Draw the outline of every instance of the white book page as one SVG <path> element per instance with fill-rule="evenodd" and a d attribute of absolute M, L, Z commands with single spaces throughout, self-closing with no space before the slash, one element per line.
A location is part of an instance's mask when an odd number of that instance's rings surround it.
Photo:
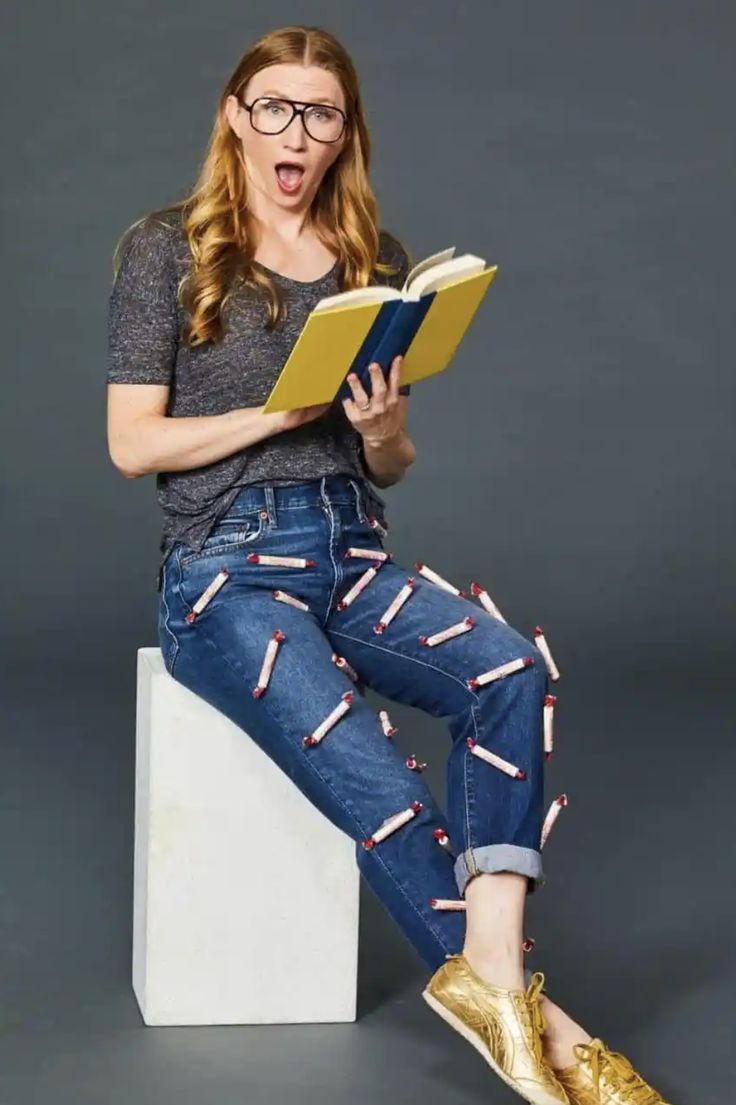
<path fill-rule="evenodd" d="M 406 291 L 413 280 L 431 266 L 441 263 L 452 258 L 455 252 L 455 245 L 428 257 L 417 263 L 409 272 L 402 290 Z"/>
<path fill-rule="evenodd" d="M 420 274 L 413 282 L 405 298 L 412 300 L 417 300 L 424 294 L 452 284 L 463 278 L 482 272 L 487 267 L 485 259 L 471 254 L 464 254 L 459 257 L 448 260 L 433 266 Z"/>
<path fill-rule="evenodd" d="M 426 258 L 415 265 L 409 273 L 401 291 L 389 286 L 374 285 L 350 290 L 321 299 L 315 307 L 315 311 L 374 303 L 381 303 L 399 299 L 415 301 L 425 294 L 455 282 L 460 279 L 483 271 L 486 267 L 485 259 L 471 254 L 464 254 L 458 257 L 454 256 L 456 246 L 452 246 Z"/>
<path fill-rule="evenodd" d="M 315 306 L 314 311 L 350 306 L 356 306 L 368 303 L 377 303 L 402 298 L 402 292 L 392 287 L 375 285 L 354 289 L 323 298 Z"/>

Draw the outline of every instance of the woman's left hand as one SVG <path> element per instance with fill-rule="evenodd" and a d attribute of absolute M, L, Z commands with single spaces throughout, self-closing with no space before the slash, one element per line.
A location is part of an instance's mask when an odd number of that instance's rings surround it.
<path fill-rule="evenodd" d="M 356 374 L 350 373 L 347 378 L 353 394 L 353 398 L 343 400 L 344 411 L 348 419 L 369 445 L 379 445 L 396 437 L 403 425 L 403 414 L 398 390 L 401 364 L 404 359 L 400 354 L 393 359 L 387 381 L 384 377 L 380 365 L 374 363 L 369 366 L 372 393 L 370 400 Z"/>

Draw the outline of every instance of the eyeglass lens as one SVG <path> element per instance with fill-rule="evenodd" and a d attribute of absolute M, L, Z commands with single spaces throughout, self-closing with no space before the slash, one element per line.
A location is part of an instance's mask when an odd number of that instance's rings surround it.
<path fill-rule="evenodd" d="M 252 104 L 251 119 L 254 127 L 262 133 L 272 134 L 280 133 L 291 121 L 295 112 L 290 101 L 268 98 L 259 98 Z M 340 112 L 327 105 L 311 105 L 306 108 L 303 116 L 307 132 L 316 140 L 327 141 L 335 141 L 341 134 L 343 127 L 343 117 Z"/>

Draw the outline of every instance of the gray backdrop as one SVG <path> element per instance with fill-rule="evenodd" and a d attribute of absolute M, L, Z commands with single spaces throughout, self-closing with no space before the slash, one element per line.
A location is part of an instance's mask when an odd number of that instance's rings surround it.
<path fill-rule="evenodd" d="M 108 461 L 105 422 L 105 317 L 113 243 L 132 219 L 188 190 L 203 154 L 219 91 L 242 50 L 265 30 L 295 21 L 323 25 L 345 40 L 359 68 L 375 146 L 372 176 L 385 224 L 419 257 L 452 244 L 499 264 L 498 276 L 448 372 L 414 387 L 408 423 L 419 457 L 404 482 L 386 492 L 396 559 L 422 559 L 461 586 L 480 580 L 520 631 L 543 625 L 559 666 L 555 759 L 548 767 L 549 798 L 564 789 L 570 797 L 545 851 L 548 886 L 529 902 L 526 927 L 538 943 L 527 964 L 546 971 L 549 994 L 610 1046 L 625 1052 L 674 1104 L 721 1105 L 732 1069 L 734 959 L 733 430 L 734 7 L 726 2 L 572 3 L 408 3 L 134 3 L 24 3 L 8 14 L 2 43 L 4 388 L 3 703 L 0 904 L 0 1105 L 282 1102 L 421 1098 L 424 1104 L 512 1100 L 511 1091 L 419 999 L 426 968 L 364 887 L 359 1021 L 356 1025 L 152 1029 L 143 1027 L 130 984 L 135 656 L 138 646 L 154 644 L 159 521 L 153 478 L 126 482 Z M 399 746 L 428 760 L 429 783 L 444 800 L 445 729 L 417 711 L 395 707 Z"/>

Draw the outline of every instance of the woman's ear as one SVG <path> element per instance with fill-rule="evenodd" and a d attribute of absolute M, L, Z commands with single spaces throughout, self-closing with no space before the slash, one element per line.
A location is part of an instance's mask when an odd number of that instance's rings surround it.
<path fill-rule="evenodd" d="M 229 94 L 226 99 L 225 104 L 225 113 L 231 128 L 237 137 L 240 138 L 237 124 L 240 105 L 237 99 L 233 94 Z"/>

